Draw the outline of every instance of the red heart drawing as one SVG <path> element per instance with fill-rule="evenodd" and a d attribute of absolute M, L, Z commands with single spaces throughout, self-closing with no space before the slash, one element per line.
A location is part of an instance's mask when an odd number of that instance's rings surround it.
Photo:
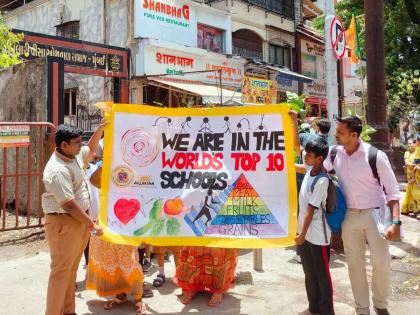
<path fill-rule="evenodd" d="M 121 223 L 126 224 L 134 218 L 141 208 L 141 205 L 139 201 L 135 199 L 118 199 L 114 206 L 114 213 Z"/>

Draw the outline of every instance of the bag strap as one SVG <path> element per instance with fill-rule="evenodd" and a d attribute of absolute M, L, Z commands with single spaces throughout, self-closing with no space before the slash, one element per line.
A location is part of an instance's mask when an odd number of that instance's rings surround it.
<path fill-rule="evenodd" d="M 323 172 L 317 175 L 316 176 L 312 183 L 310 188 L 311 192 L 312 194 L 314 190 L 316 184 L 320 178 L 324 178 L 324 177 L 329 179 L 329 177 L 327 173 Z"/>
<path fill-rule="evenodd" d="M 326 226 L 326 212 L 323 208 L 322 211 L 322 217 L 323 229 L 325 241 L 325 243 L 329 244 L 328 243 L 327 231 Z"/>
<path fill-rule="evenodd" d="M 324 234 L 325 242 L 328 243 L 327 233 L 326 224 L 326 209 L 323 208 L 321 203 L 320 209 L 322 213 L 322 218 L 323 230 Z M 315 186 L 318 180 L 322 178 L 328 178 L 326 179 L 330 180 L 330 178 L 328 174 L 324 172 L 321 173 L 317 175 L 316 176 L 311 185 L 311 193 L 313 193 Z"/>
<path fill-rule="evenodd" d="M 368 161 L 374 177 L 376 178 L 380 186 L 381 184 L 381 183 L 377 168 L 377 163 L 376 165 L 377 160 L 378 150 L 376 147 L 372 146 L 370 146 L 368 152 Z"/>
<path fill-rule="evenodd" d="M 334 163 L 334 161 L 336 157 L 338 149 L 338 145 L 335 145 L 331 147 L 330 154 L 330 159 L 332 166 Z"/>

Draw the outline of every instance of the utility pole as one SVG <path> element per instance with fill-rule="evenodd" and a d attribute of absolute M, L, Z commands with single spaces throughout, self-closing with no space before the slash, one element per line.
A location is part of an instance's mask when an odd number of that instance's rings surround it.
<path fill-rule="evenodd" d="M 372 144 L 382 150 L 390 149 L 389 136 L 389 129 L 387 123 L 387 115 L 386 104 L 387 106 L 385 79 L 384 48 L 384 1 L 364 1 L 364 6 L 366 29 L 366 47 L 367 63 L 366 70 L 367 76 L 367 122 L 378 131 L 373 136 Z"/>
<path fill-rule="evenodd" d="M 334 53 L 332 44 L 331 39 L 330 32 L 332 21 L 334 17 L 334 0 L 325 0 L 325 24 L 324 28 L 325 50 L 326 87 L 327 97 L 327 102 L 328 118 L 331 123 L 331 128 L 329 134 L 329 142 L 334 144 L 335 140 L 334 135 L 335 135 L 336 123 L 335 118 L 338 117 L 338 94 L 337 71 L 337 62 L 336 57 Z"/>

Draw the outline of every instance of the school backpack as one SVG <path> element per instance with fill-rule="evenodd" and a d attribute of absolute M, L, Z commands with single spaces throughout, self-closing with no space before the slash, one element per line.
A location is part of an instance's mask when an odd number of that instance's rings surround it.
<path fill-rule="evenodd" d="M 315 186 L 317 182 L 320 178 L 328 178 L 329 182 L 326 202 L 325 209 L 323 209 L 323 214 L 324 234 L 326 238 L 325 218 L 332 232 L 337 232 L 341 229 L 341 225 L 344 219 L 347 207 L 344 196 L 336 181 L 331 178 L 327 173 L 319 173 L 315 178 L 312 183 L 311 188 L 311 192 L 313 193 Z"/>

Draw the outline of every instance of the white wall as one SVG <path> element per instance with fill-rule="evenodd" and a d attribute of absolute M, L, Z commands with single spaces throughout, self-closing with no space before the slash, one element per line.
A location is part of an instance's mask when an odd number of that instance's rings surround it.
<path fill-rule="evenodd" d="M 362 63 L 356 64 L 352 64 L 349 58 L 344 58 L 343 64 L 344 66 L 344 98 L 345 102 L 350 102 L 352 103 L 357 102 L 361 102 L 361 98 L 355 95 L 355 90 L 362 90 L 362 83 L 360 77 L 356 74 L 356 70 L 362 66 L 366 67 L 366 62 L 362 60 Z M 364 88 L 366 94 L 367 92 L 367 78 L 364 78 Z"/>
<path fill-rule="evenodd" d="M 266 31 L 265 26 L 269 25 L 291 32 L 295 31 L 294 21 L 280 17 L 280 16 L 273 13 L 266 14 L 264 10 L 256 7 L 248 7 L 245 3 L 234 1 L 232 7 L 229 1 L 227 5 L 225 1 L 221 1 L 212 5 L 212 7 L 232 13 L 232 33 L 239 29 L 245 28 L 253 30 L 261 36 L 266 41 Z"/>

